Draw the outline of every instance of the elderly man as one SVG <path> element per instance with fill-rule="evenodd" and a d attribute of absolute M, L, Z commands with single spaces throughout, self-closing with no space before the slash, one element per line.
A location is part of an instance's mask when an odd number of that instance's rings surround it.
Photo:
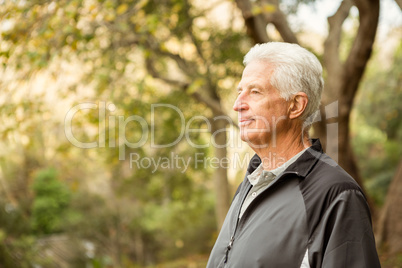
<path fill-rule="evenodd" d="M 318 109 L 323 88 L 322 67 L 315 56 L 298 45 L 278 42 L 272 42 L 254 46 L 244 58 L 245 69 L 238 87 L 238 96 L 233 109 L 238 112 L 241 139 L 246 142 L 256 153 L 251 160 L 244 179 L 237 191 L 209 259 L 207 267 L 237 267 L 241 268 L 258 267 L 282 268 L 301 267 L 349 268 L 366 267 L 380 267 L 372 229 L 370 212 L 365 197 L 357 183 L 327 155 L 323 153 L 319 140 L 311 140 L 308 136 L 308 127 Z"/>

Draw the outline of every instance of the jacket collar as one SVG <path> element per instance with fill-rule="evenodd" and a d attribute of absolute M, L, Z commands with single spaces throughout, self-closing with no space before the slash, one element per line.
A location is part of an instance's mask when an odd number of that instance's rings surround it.
<path fill-rule="evenodd" d="M 312 146 L 307 149 L 298 159 L 285 170 L 285 172 L 292 172 L 297 174 L 302 177 L 306 177 L 313 167 L 321 157 L 323 153 L 322 147 L 319 139 L 311 139 Z M 255 154 L 250 161 L 247 171 L 250 175 L 261 163 L 261 160 L 259 156 Z"/>

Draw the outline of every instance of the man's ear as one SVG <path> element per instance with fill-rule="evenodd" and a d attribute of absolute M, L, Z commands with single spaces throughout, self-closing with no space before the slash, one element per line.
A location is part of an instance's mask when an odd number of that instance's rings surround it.
<path fill-rule="evenodd" d="M 290 101 L 289 110 L 288 109 L 290 119 L 294 119 L 300 117 L 306 109 L 308 101 L 308 97 L 306 93 L 302 92 L 299 92 L 295 94 Z"/>

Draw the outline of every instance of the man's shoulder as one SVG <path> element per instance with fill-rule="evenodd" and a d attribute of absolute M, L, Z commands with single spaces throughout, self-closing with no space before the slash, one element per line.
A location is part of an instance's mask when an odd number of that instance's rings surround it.
<path fill-rule="evenodd" d="M 365 199 L 363 192 L 357 182 L 342 168 L 337 164 L 327 155 L 323 154 L 309 173 L 300 183 L 300 190 L 304 200 L 310 233 L 314 230 L 328 209 L 339 200 L 351 199 L 356 200 L 353 197 L 357 198 L 364 202 L 361 198 Z"/>
<path fill-rule="evenodd" d="M 305 187 L 312 187 L 314 184 L 316 188 L 324 190 L 326 189 L 330 189 L 338 191 L 351 190 L 355 190 L 362 191 L 358 184 L 350 174 L 349 174 L 333 160 L 327 155 L 323 153 L 319 160 L 306 177 L 304 181 L 305 183 Z"/>
<path fill-rule="evenodd" d="M 313 210 L 309 213 L 315 213 L 314 210 L 321 211 L 325 211 L 336 198 L 346 191 L 353 191 L 364 196 L 363 192 L 358 184 L 349 174 L 327 155 L 323 154 L 309 173 L 300 183 L 300 187 L 305 203 L 307 210 Z"/>

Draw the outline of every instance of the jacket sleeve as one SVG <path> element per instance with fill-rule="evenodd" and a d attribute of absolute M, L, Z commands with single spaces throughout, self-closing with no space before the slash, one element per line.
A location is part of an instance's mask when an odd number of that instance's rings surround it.
<path fill-rule="evenodd" d="M 370 212 L 365 198 L 361 192 L 357 190 L 345 190 L 336 197 L 325 212 L 310 241 L 309 253 L 309 257 L 312 267 L 337 268 L 342 267 L 357 267 L 374 268 L 381 267 L 377 253 L 374 237 L 372 229 Z"/>

